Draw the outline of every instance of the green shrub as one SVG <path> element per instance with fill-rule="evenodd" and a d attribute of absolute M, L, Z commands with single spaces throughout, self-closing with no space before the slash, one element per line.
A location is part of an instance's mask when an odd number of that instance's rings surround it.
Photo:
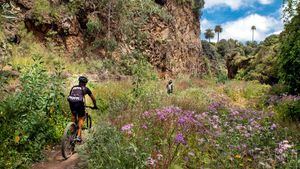
<path fill-rule="evenodd" d="M 300 100 L 295 101 L 291 100 L 287 100 L 289 101 L 283 101 L 276 106 L 276 108 L 275 108 L 280 118 L 284 120 L 300 120 Z"/>
<path fill-rule="evenodd" d="M 150 156 L 136 147 L 135 143 L 129 138 L 126 138 L 123 134 L 114 127 L 104 123 L 103 123 L 96 127 L 94 132 L 90 135 L 86 142 L 84 146 L 79 152 L 83 158 L 87 160 L 88 164 L 88 168 L 95 169 L 106 169 L 117 168 L 121 169 L 134 168 L 145 168 L 145 164 L 146 158 Z"/>
<path fill-rule="evenodd" d="M 90 36 L 94 36 L 97 35 L 97 34 L 102 32 L 103 26 L 102 22 L 100 21 L 98 17 L 91 17 L 91 15 L 88 19 L 88 21 L 86 25 L 87 27 L 87 32 Z"/>
<path fill-rule="evenodd" d="M 277 84 L 273 85 L 270 89 L 269 94 L 274 95 L 280 95 L 284 93 L 288 93 L 288 87 L 286 85 L 282 84 Z"/>
<path fill-rule="evenodd" d="M 297 15 L 293 17 L 289 23 L 285 25 L 285 29 L 282 33 L 280 39 L 281 43 L 280 48 L 280 53 L 278 61 L 279 67 L 279 76 L 281 81 L 285 84 L 289 86 L 289 92 L 292 94 L 296 94 L 300 93 L 300 56 L 300 33 L 299 29 L 300 21 L 300 4 L 298 4 L 297 9 Z"/>
<path fill-rule="evenodd" d="M 62 92 L 63 86 L 62 80 L 60 77 L 60 68 L 57 66 L 57 72 L 52 75 L 48 75 L 43 64 L 40 57 L 36 57 L 33 65 L 25 68 L 25 69 L 21 74 L 20 81 L 22 89 L 21 91 L 10 95 L 3 101 L 0 102 L 0 135 L 1 139 L 0 150 L 1 148 L 0 156 L 5 158 L 0 158 L 0 168 L 18 168 L 27 167 L 32 162 L 42 159 L 41 152 L 45 145 L 58 141 L 62 134 L 62 130 L 65 125 L 65 118 L 63 114 L 63 96 Z"/>

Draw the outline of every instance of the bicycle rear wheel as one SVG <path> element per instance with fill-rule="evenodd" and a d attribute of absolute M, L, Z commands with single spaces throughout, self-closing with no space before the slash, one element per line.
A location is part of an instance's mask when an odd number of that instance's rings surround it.
<path fill-rule="evenodd" d="M 74 152 L 76 142 L 77 128 L 76 124 L 74 122 L 70 122 L 65 129 L 63 137 L 61 142 L 61 146 L 62 156 L 66 159 L 68 159 Z"/>

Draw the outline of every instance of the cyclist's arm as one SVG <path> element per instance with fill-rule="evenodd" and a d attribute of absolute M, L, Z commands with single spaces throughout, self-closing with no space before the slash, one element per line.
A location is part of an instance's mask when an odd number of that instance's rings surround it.
<path fill-rule="evenodd" d="M 91 94 L 89 95 L 93 102 L 94 107 L 97 107 L 96 100 L 93 94 Z"/>
<path fill-rule="evenodd" d="M 93 102 L 94 108 L 97 108 L 96 100 L 94 96 L 89 88 L 86 88 L 86 95 L 87 93 Z"/>

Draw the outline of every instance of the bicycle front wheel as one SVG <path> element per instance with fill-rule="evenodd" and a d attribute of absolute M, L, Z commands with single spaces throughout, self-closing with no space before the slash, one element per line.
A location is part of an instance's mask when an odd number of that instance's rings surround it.
<path fill-rule="evenodd" d="M 66 159 L 68 159 L 74 152 L 76 142 L 77 128 L 75 123 L 74 122 L 70 122 L 65 129 L 64 134 L 62 138 L 61 145 L 62 156 Z"/>

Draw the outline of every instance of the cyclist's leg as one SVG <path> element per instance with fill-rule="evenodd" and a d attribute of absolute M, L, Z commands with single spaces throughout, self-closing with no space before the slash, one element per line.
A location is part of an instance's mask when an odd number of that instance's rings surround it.
<path fill-rule="evenodd" d="M 77 135 L 81 138 L 81 134 L 82 128 L 84 122 L 85 112 L 85 108 L 83 102 L 82 105 L 79 107 L 78 112 L 78 131 Z"/>
<path fill-rule="evenodd" d="M 78 125 L 79 129 L 78 132 L 78 136 L 81 138 L 82 127 L 84 123 L 84 116 L 80 116 L 78 119 Z"/>

